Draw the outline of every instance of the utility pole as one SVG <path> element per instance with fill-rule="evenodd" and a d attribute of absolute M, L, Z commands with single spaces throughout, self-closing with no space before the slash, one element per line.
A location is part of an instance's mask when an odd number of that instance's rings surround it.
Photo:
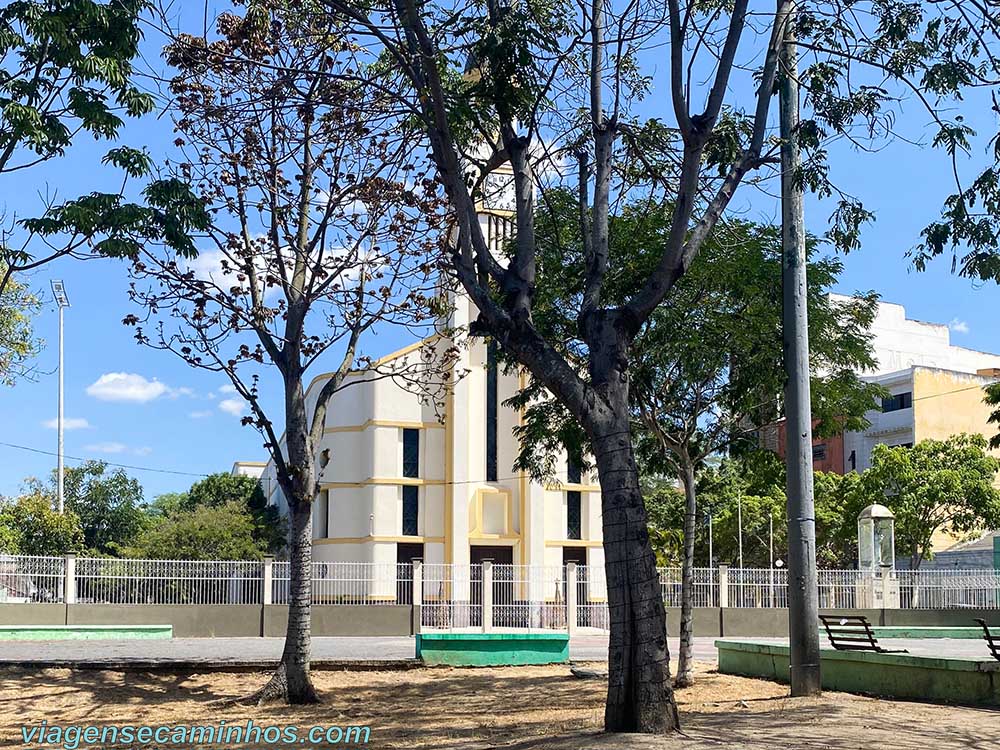
<path fill-rule="evenodd" d="M 798 0 L 791 0 L 785 5 L 786 13 L 777 15 L 776 22 L 783 26 L 783 40 L 780 55 L 779 103 L 781 146 L 783 337 L 786 377 L 785 400 L 787 435 L 788 586 L 790 682 L 792 696 L 812 696 L 821 692 L 817 583 L 812 463 L 812 432 L 807 305 L 807 292 L 803 186 L 800 180 L 801 156 L 796 133 L 799 122 L 798 59 L 796 31 Z"/>
<path fill-rule="evenodd" d="M 69 303 L 64 284 L 61 280 L 52 280 L 51 287 L 54 298 L 58 306 L 58 395 L 57 418 L 58 447 L 57 452 L 57 497 L 58 513 L 63 515 L 64 509 L 64 308 L 69 307 Z"/>
<path fill-rule="evenodd" d="M 742 517 L 742 490 L 739 489 L 737 498 L 738 502 L 738 565 L 741 570 L 743 567 L 743 540 Z"/>

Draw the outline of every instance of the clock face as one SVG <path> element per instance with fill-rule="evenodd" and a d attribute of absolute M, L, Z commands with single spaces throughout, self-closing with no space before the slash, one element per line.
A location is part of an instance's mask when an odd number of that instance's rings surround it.
<path fill-rule="evenodd" d="M 482 205 L 485 210 L 504 211 L 514 212 L 516 208 L 515 191 L 513 179 L 513 175 L 506 171 L 489 173 L 484 181 L 482 189 Z"/>

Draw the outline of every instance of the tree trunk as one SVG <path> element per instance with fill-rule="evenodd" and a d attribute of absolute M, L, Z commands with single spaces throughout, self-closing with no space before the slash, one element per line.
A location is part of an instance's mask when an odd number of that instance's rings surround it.
<path fill-rule="evenodd" d="M 284 646 L 279 666 L 266 685 L 248 699 L 260 704 L 273 700 L 282 700 L 290 704 L 309 704 L 318 702 L 318 698 L 310 677 L 311 653 L 311 604 L 312 522 L 311 503 L 289 498 L 290 527 L 289 550 L 290 577 L 288 599 L 288 619 Z"/>
<path fill-rule="evenodd" d="M 681 478 L 685 494 L 685 506 L 682 569 L 682 580 L 680 630 L 680 639 L 677 674 L 674 683 L 676 687 L 687 687 L 693 684 L 692 650 L 693 646 L 693 614 L 694 564 L 696 525 L 696 514 L 697 510 L 694 466 L 691 461 L 681 459 L 682 467 Z"/>
<path fill-rule="evenodd" d="M 628 419 L 627 413 L 594 436 L 593 442 L 602 493 L 604 544 L 609 606 L 611 615 L 609 649 L 609 677 L 604 730 L 611 732 L 664 733 L 679 728 L 679 719 L 671 685 L 665 611 L 654 553 L 649 543 L 646 512 L 640 490 Z"/>

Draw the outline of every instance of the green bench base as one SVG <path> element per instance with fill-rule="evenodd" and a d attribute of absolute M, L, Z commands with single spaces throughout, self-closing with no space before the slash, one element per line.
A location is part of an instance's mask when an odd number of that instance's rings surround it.
<path fill-rule="evenodd" d="M 418 633 L 416 637 L 416 657 L 431 665 L 470 666 L 496 666 L 537 665 L 569 662 L 569 639 L 566 633 Z"/>
<path fill-rule="evenodd" d="M 0 625 L 0 640 L 106 640 L 129 639 L 171 639 L 173 634 L 171 625 L 14 625 Z"/>
<path fill-rule="evenodd" d="M 821 649 L 822 688 L 832 690 L 868 694 L 891 698 L 913 699 L 926 701 L 1000 706 L 1000 662 L 967 658 L 938 658 L 905 654 L 882 654 L 870 652 L 852 652 Z M 785 645 L 723 639 L 714 642 L 718 649 L 720 673 L 763 678 L 787 683 L 789 671 L 789 647 Z"/>

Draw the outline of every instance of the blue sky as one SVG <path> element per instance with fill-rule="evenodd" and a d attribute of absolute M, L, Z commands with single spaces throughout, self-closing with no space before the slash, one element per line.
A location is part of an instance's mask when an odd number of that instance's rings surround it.
<path fill-rule="evenodd" d="M 74 427 L 66 431 L 66 455 L 102 459 L 135 467 L 128 472 L 142 481 L 148 499 L 162 492 L 183 490 L 202 474 L 228 470 L 234 460 L 264 460 L 259 434 L 239 424 L 239 404 L 226 391 L 224 377 L 194 370 L 173 355 L 137 345 L 120 319 L 136 310 L 127 297 L 128 277 L 121 263 L 107 260 L 81 262 L 66 259 L 42 268 L 30 279 L 33 286 L 47 292 L 50 278 L 64 279 L 72 305 L 66 313 L 65 415 Z M 909 318 L 953 324 L 952 343 L 988 351 L 1000 351 L 1000 336 L 992 314 L 999 292 L 992 286 L 978 288 L 970 281 L 950 275 L 948 260 L 939 260 L 925 273 L 914 272 L 904 255 L 918 241 L 920 229 L 937 214 L 950 183 L 950 165 L 943 153 L 897 143 L 873 155 L 860 155 L 841 144 L 831 150 L 831 160 L 844 157 L 835 175 L 842 187 L 862 197 L 878 220 L 864 232 L 862 250 L 845 257 L 845 272 L 836 291 L 875 290 L 886 300 L 906 305 Z M 50 302 L 36 321 L 36 333 L 49 343 L 39 359 L 39 379 L 0 390 L 0 421 L 5 427 L 1 441 L 44 451 L 56 450 L 56 431 L 45 424 L 56 415 L 57 314 Z M 117 175 L 99 167 L 99 157 L 109 145 L 80 142 L 63 160 L 0 178 L 5 216 L 38 212 L 41 194 L 55 189 L 63 199 L 97 189 L 116 189 Z M 15 493 L 25 477 L 48 475 L 56 457 L 0 445 L 0 495 Z M 168 152 L 173 137 L 168 117 L 131 123 L 122 134 L 122 143 L 147 146 L 155 157 Z M 738 206 L 748 218 L 776 221 L 779 215 L 775 199 L 756 192 L 742 197 Z M 392 330 L 371 339 L 365 353 L 376 357 L 410 342 L 405 332 Z M 809 202 L 807 222 L 813 231 L 822 232 L 833 205 Z M 924 115 L 906 113 L 909 135 L 927 134 Z M 650 105 L 664 94 L 662 74 L 655 76 Z M 985 130 L 996 125 L 991 118 L 973 123 Z M 315 372 L 325 371 L 321 360 Z"/>

